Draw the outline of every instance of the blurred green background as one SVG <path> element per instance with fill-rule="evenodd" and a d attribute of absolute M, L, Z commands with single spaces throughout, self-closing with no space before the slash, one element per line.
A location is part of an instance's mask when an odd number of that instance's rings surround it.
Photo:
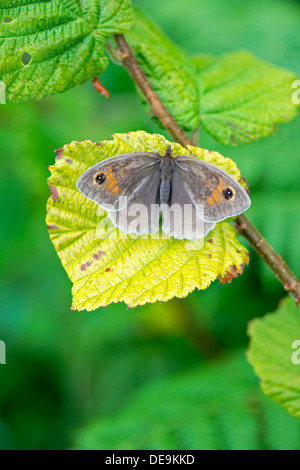
<path fill-rule="evenodd" d="M 111 133 L 142 129 L 149 130 L 144 121 L 147 117 L 126 71 L 112 63 L 99 79 L 111 91 L 109 101 L 96 93 L 91 82 L 63 94 L 32 103 L 5 104 L 0 107 L 1 209 L 0 252 L 1 270 L 0 303 L 0 337 L 7 345 L 7 365 L 0 365 L 0 449 L 62 449 L 74 446 L 112 448 L 240 448 L 300 448 L 300 430 L 298 421 L 261 394 L 258 383 L 246 361 L 245 352 L 248 342 L 246 331 L 248 320 L 275 309 L 285 291 L 250 248 L 250 265 L 239 278 L 224 287 L 218 281 L 205 291 L 193 293 L 185 299 L 128 310 L 123 303 L 92 312 L 71 312 L 71 285 L 49 239 L 44 218 L 48 195 L 47 166 L 54 163 L 54 150 L 73 140 L 108 140 Z M 249 2 L 213 0 L 161 1 L 134 0 L 134 4 L 141 8 L 162 26 L 172 40 L 192 54 L 201 52 L 217 54 L 246 48 L 259 57 L 300 74 L 300 2 L 289 0 L 253 0 Z M 201 130 L 198 144 L 234 159 L 251 187 L 252 206 L 247 214 L 272 245 L 287 261 L 296 274 L 300 277 L 300 197 L 299 186 L 300 146 L 300 116 L 291 123 L 279 126 L 276 136 L 236 148 L 222 146 Z M 186 403 L 185 392 L 168 401 L 181 382 L 191 388 L 203 380 L 203 384 L 215 384 L 218 393 L 210 404 L 211 413 L 201 423 L 201 412 L 195 423 L 195 413 L 203 411 L 206 401 L 214 392 L 208 386 L 206 399 L 195 393 Z M 226 426 L 212 428 L 211 435 L 221 433 L 223 437 L 210 441 L 203 441 L 207 426 L 220 415 L 225 394 L 228 402 Z M 132 430 L 131 426 L 139 420 L 138 409 L 153 411 L 153 422 L 147 417 Z M 237 439 L 228 439 L 229 428 L 235 429 Z M 232 381 L 236 395 L 224 385 Z M 249 405 L 250 390 L 257 398 Z M 197 379 L 189 379 L 192 370 L 196 371 Z M 89 428 L 94 419 L 100 428 Z M 129 404 L 135 411 L 122 412 Z M 127 432 L 132 440 L 123 440 Z M 145 438 L 146 427 L 150 437 Z"/>

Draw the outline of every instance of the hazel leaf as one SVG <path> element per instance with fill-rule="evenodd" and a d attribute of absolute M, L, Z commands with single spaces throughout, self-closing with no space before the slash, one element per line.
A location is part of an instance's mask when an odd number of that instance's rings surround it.
<path fill-rule="evenodd" d="M 2 0 L 0 8 L 0 78 L 6 85 L 7 99 L 14 102 L 32 99 L 37 100 L 48 95 L 63 92 L 71 88 L 84 83 L 89 79 L 101 73 L 107 66 L 108 60 L 105 54 L 107 37 L 127 31 L 132 21 L 131 0 L 87 0 L 83 2 L 78 0 L 55 0 L 51 1 L 39 0 Z"/>
<path fill-rule="evenodd" d="M 156 23 L 135 9 L 135 20 L 133 26 L 126 35 L 132 48 L 152 87 L 180 127 L 189 132 L 201 126 L 218 141 L 226 145 L 237 145 L 254 141 L 273 134 L 276 130 L 278 124 L 291 121 L 297 115 L 297 104 L 293 102 L 292 96 L 295 91 L 293 87 L 296 77 L 294 73 L 273 65 L 254 56 L 246 51 L 232 52 L 219 57 L 206 54 L 191 57 L 169 39 Z M 149 106 L 143 101 L 149 111 Z"/>
<path fill-rule="evenodd" d="M 263 391 L 280 405 L 289 411 L 289 413 L 300 418 L 300 317 L 299 310 L 295 302 L 292 298 L 288 297 L 283 300 L 276 311 L 267 315 L 260 319 L 255 319 L 250 325 L 248 332 L 251 338 L 250 347 L 248 353 L 248 359 L 255 371 L 261 380 L 261 386 Z"/>
<path fill-rule="evenodd" d="M 159 139 L 163 136 L 149 134 L 143 131 L 124 134 L 114 134 L 113 140 L 96 143 L 88 141 L 74 142 L 57 151 L 56 164 L 50 167 L 51 175 L 48 181 L 51 194 L 47 204 L 47 224 L 52 242 L 65 269 L 73 284 L 73 309 L 82 310 L 91 310 L 117 302 L 124 301 L 129 307 L 157 301 L 166 301 L 174 297 L 185 297 L 196 288 L 205 289 L 218 277 L 224 282 L 229 282 L 240 273 L 248 262 L 248 252 L 236 239 L 236 230 L 226 221 L 217 224 L 214 230 L 209 233 L 204 240 L 192 242 L 152 235 L 138 237 L 120 232 L 111 225 L 107 227 L 106 213 L 99 206 L 82 195 L 76 188 L 76 181 L 85 170 L 103 159 L 125 153 L 149 150 L 139 138 L 162 154 L 167 146 Z M 240 173 L 233 161 L 222 156 L 218 153 L 190 146 L 188 150 L 175 143 L 173 147 L 173 155 L 192 155 L 218 166 L 233 176 L 236 180 L 240 180 Z"/>

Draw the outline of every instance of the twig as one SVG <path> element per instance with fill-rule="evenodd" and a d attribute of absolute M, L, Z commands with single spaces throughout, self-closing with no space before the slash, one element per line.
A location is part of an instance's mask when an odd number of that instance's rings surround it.
<path fill-rule="evenodd" d="M 270 246 L 262 236 L 243 214 L 236 218 L 237 227 L 241 234 L 248 240 L 259 255 L 268 265 L 281 283 L 286 291 L 293 297 L 298 307 L 300 307 L 300 282 L 290 270 L 280 255 L 276 254 Z"/>
<path fill-rule="evenodd" d="M 157 95 L 151 86 L 133 54 L 133 53 L 124 36 L 118 34 L 114 36 L 118 45 L 120 57 L 123 64 L 126 68 L 134 81 L 141 91 L 152 109 L 154 113 L 168 132 L 174 137 L 176 136 L 176 140 L 181 140 L 185 145 L 189 145 L 190 143 L 181 129 L 174 120 L 171 115 L 162 103 Z"/>
<path fill-rule="evenodd" d="M 172 135 L 175 140 L 180 140 L 184 146 L 189 145 L 189 141 L 168 111 L 164 106 L 150 84 L 135 57 L 132 50 L 125 39 L 124 35 L 114 35 L 119 48 L 119 54 L 122 62 L 133 79 L 142 92 L 148 103 L 162 124 L 168 131 Z M 290 270 L 280 255 L 276 254 L 270 246 L 256 229 L 244 215 L 239 215 L 236 220 L 239 231 L 251 244 L 257 252 L 274 273 L 285 289 L 294 299 L 298 307 L 300 307 L 300 282 Z"/>

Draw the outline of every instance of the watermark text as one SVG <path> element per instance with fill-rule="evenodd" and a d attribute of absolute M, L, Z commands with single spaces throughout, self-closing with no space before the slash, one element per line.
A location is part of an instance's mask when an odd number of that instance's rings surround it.
<path fill-rule="evenodd" d="M 0 364 L 6 364 L 6 346 L 5 342 L 0 340 Z"/>
<path fill-rule="evenodd" d="M 6 102 L 6 87 L 4 82 L 0 80 L 0 104 L 5 104 Z"/>
<path fill-rule="evenodd" d="M 292 355 L 291 359 L 293 364 L 296 365 L 300 364 L 300 340 L 295 340 L 292 344 L 291 348 L 296 350 Z"/>
<path fill-rule="evenodd" d="M 292 88 L 297 90 L 292 94 L 292 100 L 293 104 L 297 105 L 300 104 L 300 80 L 295 80 L 292 84 Z"/>

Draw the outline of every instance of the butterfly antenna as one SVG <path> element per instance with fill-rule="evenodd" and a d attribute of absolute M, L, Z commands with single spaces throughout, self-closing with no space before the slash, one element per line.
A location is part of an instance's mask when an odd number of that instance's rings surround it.
<path fill-rule="evenodd" d="M 197 128 L 195 129 L 182 137 L 182 138 L 172 144 L 173 145 L 180 142 L 181 140 L 195 132 L 201 129 L 199 128 Z"/>
<path fill-rule="evenodd" d="M 165 140 L 156 132 L 155 131 L 151 125 L 146 121 L 144 121 L 153 131 L 160 139 L 166 146 L 166 140 Z"/>

